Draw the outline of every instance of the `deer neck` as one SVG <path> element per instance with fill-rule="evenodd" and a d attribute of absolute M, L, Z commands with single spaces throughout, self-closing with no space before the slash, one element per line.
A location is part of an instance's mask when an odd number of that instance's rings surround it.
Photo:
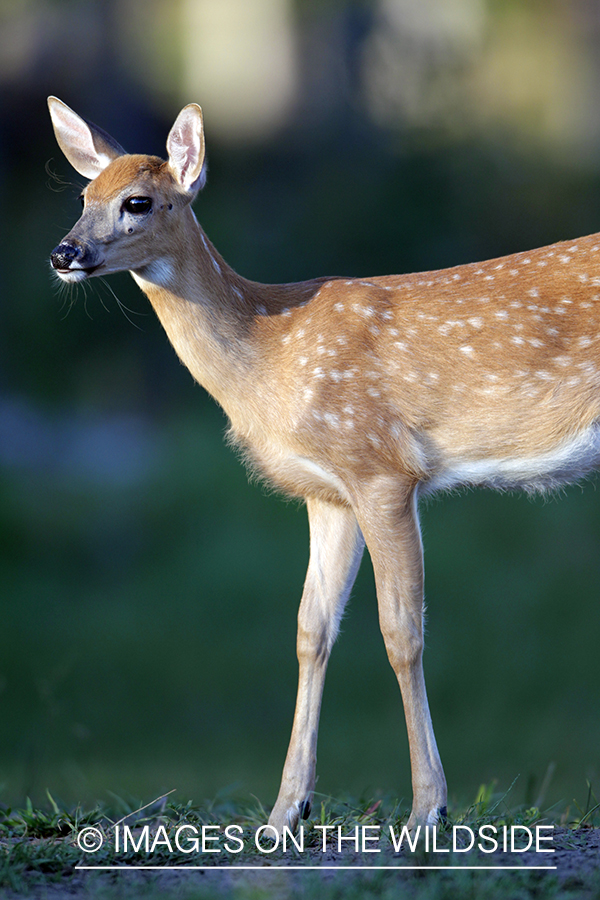
<path fill-rule="evenodd" d="M 219 402 L 232 420 L 236 420 L 236 407 L 252 381 L 254 352 L 252 342 L 249 338 L 261 286 L 244 280 L 226 263 L 209 241 L 191 209 L 186 208 L 173 229 L 162 254 L 147 264 L 131 272 L 134 279 L 148 297 L 181 361 L 187 366 L 196 380 Z"/>

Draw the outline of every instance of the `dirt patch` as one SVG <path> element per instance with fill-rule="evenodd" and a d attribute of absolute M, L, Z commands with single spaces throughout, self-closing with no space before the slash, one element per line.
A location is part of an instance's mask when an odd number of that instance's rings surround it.
<path fill-rule="evenodd" d="M 214 866 L 192 871 L 122 871 L 90 872 L 70 868 L 40 882 L 40 872 L 32 882 L 27 875 L 17 887 L 0 889 L 2 900 L 19 900 L 26 897 L 42 900 L 107 898 L 156 897 L 184 900 L 233 895 L 237 898 L 264 897 L 340 897 L 339 891 L 352 888 L 365 897 L 385 897 L 390 886 L 397 886 L 402 878 L 403 895 L 411 898 L 434 897 L 433 882 L 443 883 L 444 891 L 455 888 L 458 896 L 468 883 L 484 891 L 494 883 L 493 897 L 549 897 L 565 897 L 586 900 L 600 896 L 600 828 L 573 829 L 556 827 L 551 844 L 555 853 L 502 853 L 502 859 L 478 852 L 420 857 L 410 854 L 382 854 L 376 858 L 349 854 L 337 855 L 311 850 L 300 859 L 264 856 L 244 860 L 251 870 L 237 869 L 238 859 L 219 868 Z M 441 871 L 410 868 L 435 864 L 445 866 Z M 366 866 L 391 866 L 395 869 L 361 868 Z M 482 867 L 499 866 L 494 871 Z M 453 866 L 474 867 L 458 869 Z"/>

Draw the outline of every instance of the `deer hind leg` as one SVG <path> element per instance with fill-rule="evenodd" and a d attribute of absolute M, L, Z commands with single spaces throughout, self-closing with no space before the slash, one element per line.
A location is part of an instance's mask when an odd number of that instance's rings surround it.
<path fill-rule="evenodd" d="M 403 700 L 410 752 L 413 798 L 409 827 L 413 828 L 418 824 L 433 824 L 446 814 L 447 792 L 445 778 L 434 735 L 426 692 L 422 662 L 423 640 L 423 555 L 417 508 L 417 485 L 401 478 L 381 478 L 372 482 L 357 505 L 357 517 L 373 562 L 378 598 L 380 625 L 389 660 L 398 680 Z"/>
<path fill-rule="evenodd" d="M 301 817 L 308 818 L 315 780 L 317 737 L 322 695 L 329 655 L 337 634 L 341 617 L 358 570 L 364 547 L 364 541 L 352 510 L 310 498 L 307 502 L 310 531 L 310 558 L 298 618 L 297 652 L 299 664 L 299 678 L 297 699 L 291 738 L 284 767 L 280 791 L 268 823 L 281 832 L 284 826 L 294 829 Z"/>

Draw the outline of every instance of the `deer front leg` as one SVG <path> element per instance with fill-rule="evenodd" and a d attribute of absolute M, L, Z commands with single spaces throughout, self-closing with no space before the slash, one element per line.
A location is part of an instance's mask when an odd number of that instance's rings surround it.
<path fill-rule="evenodd" d="M 300 817 L 308 818 L 315 781 L 317 737 L 323 688 L 330 652 L 338 632 L 341 617 L 358 570 L 364 547 L 364 541 L 352 510 L 311 498 L 307 502 L 310 530 L 310 559 L 298 616 L 297 652 L 299 664 L 299 678 L 297 699 L 292 732 L 278 797 L 268 822 L 281 833 L 284 826 L 294 829 Z"/>
<path fill-rule="evenodd" d="M 423 553 L 418 518 L 416 485 L 400 478 L 381 478 L 371 483 L 357 514 L 373 563 L 377 589 L 380 625 L 389 660 L 398 680 L 403 700 L 410 752 L 413 798 L 409 827 L 434 824 L 446 815 L 447 791 L 445 778 L 435 739 L 427 698 L 422 662 L 423 642 Z"/>

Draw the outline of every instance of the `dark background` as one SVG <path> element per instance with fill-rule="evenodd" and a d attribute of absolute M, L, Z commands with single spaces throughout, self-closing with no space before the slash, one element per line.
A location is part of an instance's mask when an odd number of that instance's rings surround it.
<path fill-rule="evenodd" d="M 228 791 L 273 804 L 289 735 L 296 689 L 295 620 L 308 553 L 305 511 L 248 485 L 243 467 L 222 441 L 223 415 L 178 362 L 147 302 L 126 273 L 73 291 L 57 288 L 46 257 L 79 215 L 78 177 L 55 146 L 44 98 L 51 92 L 106 129 L 130 151 L 163 154 L 166 136 L 179 107 L 193 100 L 204 105 L 210 171 L 195 211 L 220 251 L 241 274 L 262 281 L 292 281 L 323 274 L 370 275 L 441 267 L 500 255 L 600 230 L 600 3 L 596 0 L 381 0 L 369 4 L 342 0 L 5 0 L 0 5 L 0 588 L 0 803 L 44 800 L 46 790 L 68 802 L 152 797 L 176 787 L 176 798 L 200 801 Z M 543 804 L 585 802 L 587 778 L 599 790 L 600 697 L 600 501 L 592 481 L 557 498 L 531 500 L 481 491 L 434 500 L 423 509 L 428 630 L 425 665 L 436 732 L 454 803 L 472 801 L 484 781 L 505 790 L 518 775 L 511 802 L 535 803 L 549 764 L 556 768 Z M 339 796 L 390 793 L 410 803 L 410 777 L 400 696 L 380 638 L 370 564 L 366 558 L 330 666 L 323 707 L 317 789 Z"/>

